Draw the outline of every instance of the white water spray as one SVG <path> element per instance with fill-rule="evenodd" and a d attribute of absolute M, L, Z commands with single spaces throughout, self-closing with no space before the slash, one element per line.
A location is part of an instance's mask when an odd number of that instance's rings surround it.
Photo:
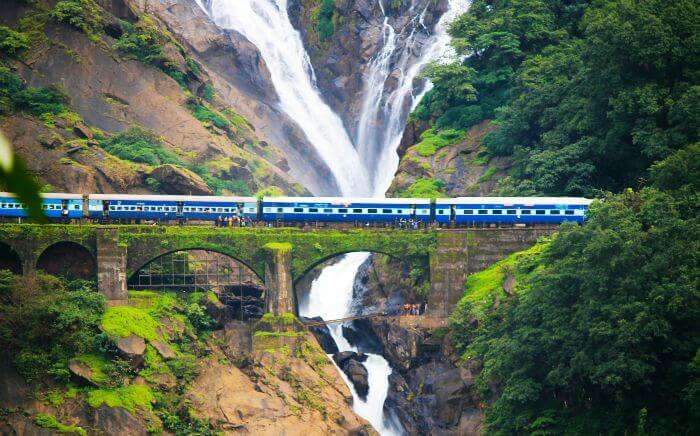
<path fill-rule="evenodd" d="M 286 0 L 211 0 L 208 11 L 216 24 L 222 28 L 236 30 L 257 47 L 266 63 L 279 100 L 279 107 L 298 124 L 330 170 L 336 180 L 342 195 L 369 195 L 369 180 L 366 172 L 341 120 L 323 100 L 316 87 L 314 72 L 300 35 L 293 27 L 288 16 Z"/>

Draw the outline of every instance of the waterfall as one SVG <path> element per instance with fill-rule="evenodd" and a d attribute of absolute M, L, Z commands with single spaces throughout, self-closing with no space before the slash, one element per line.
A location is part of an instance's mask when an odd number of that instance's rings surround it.
<path fill-rule="evenodd" d="M 258 48 L 268 67 L 279 101 L 279 108 L 298 124 L 333 174 L 343 196 L 384 195 L 390 184 L 399 162 L 397 151 L 408 115 L 431 85 L 425 80 L 416 87 L 416 79 L 425 65 L 439 58 L 449 51 L 448 23 L 468 8 L 469 0 L 448 0 L 448 9 L 439 20 L 432 36 L 423 21 L 428 1 L 419 13 L 412 16 L 409 24 L 398 33 L 392 26 L 382 0 L 378 2 L 383 16 L 381 48 L 365 70 L 363 99 L 358 120 L 357 136 L 354 144 L 340 119 L 323 100 L 317 87 L 313 69 L 299 33 L 291 25 L 287 11 L 287 0 L 203 0 L 195 0 L 221 28 L 237 30 Z M 350 253 L 337 263 L 324 269 L 312 285 L 309 294 L 300 305 L 300 314 L 304 316 L 320 316 L 325 319 L 337 319 L 348 315 L 352 304 L 352 287 L 360 265 L 368 259 L 370 253 Z M 383 406 L 388 392 L 391 367 L 381 355 L 368 353 L 368 359 L 363 363 L 368 371 L 369 392 L 365 401 L 360 398 L 343 372 L 339 372 L 353 394 L 353 409 L 383 435 L 403 434 L 401 425 L 385 417 Z M 343 336 L 341 324 L 328 326 L 340 351 L 355 350 Z M 386 89 L 386 83 L 394 71 L 398 71 L 398 83 L 394 89 Z M 413 0 L 409 12 L 414 13 L 417 0 Z"/>
<path fill-rule="evenodd" d="M 301 316 L 310 317 L 320 316 L 325 319 L 338 319 L 351 315 L 349 311 L 352 305 L 354 280 L 359 268 L 369 257 L 370 253 L 349 253 L 338 262 L 323 269 L 318 277 L 313 281 L 310 291 L 300 302 L 299 312 Z M 350 389 L 353 396 L 353 407 L 356 413 L 368 420 L 373 427 L 382 435 L 397 435 L 402 433 L 399 425 L 391 420 L 385 419 L 383 406 L 387 396 L 389 384 L 388 378 L 392 371 L 391 367 L 381 355 L 370 353 L 366 353 L 368 357 L 364 364 L 368 371 L 368 379 L 369 389 L 366 400 L 361 399 L 356 392 L 353 385 L 339 368 L 339 372 Z M 341 322 L 328 325 L 331 334 L 338 347 L 339 351 L 359 351 L 351 345 L 343 335 Z"/>
<path fill-rule="evenodd" d="M 399 162 L 399 158 L 396 151 L 400 143 L 408 116 L 432 85 L 425 79 L 416 89 L 415 82 L 423 68 L 429 63 L 449 56 L 451 52 L 450 38 L 447 32 L 448 25 L 458 16 L 466 11 L 469 5 L 468 0 L 448 0 L 448 8 L 436 25 L 434 35 L 429 35 L 429 31 L 424 24 L 424 17 L 427 10 L 427 3 L 419 13 L 412 16 L 409 24 L 402 29 L 403 46 L 400 53 L 396 53 L 396 31 L 388 24 L 389 20 L 382 0 L 378 2 L 384 17 L 383 33 L 384 41 L 381 49 L 371 61 L 365 74 L 362 111 L 358 124 L 357 142 L 362 160 L 369 165 L 367 170 L 370 175 L 374 194 L 383 195 L 389 187 Z M 386 90 L 385 83 L 395 71 L 399 71 L 397 86 L 392 90 Z M 399 58 L 394 64 L 388 62 L 393 58 Z M 411 12 L 416 6 L 413 0 Z"/>
<path fill-rule="evenodd" d="M 236 30 L 257 47 L 266 63 L 279 100 L 280 109 L 297 123 L 333 174 L 343 195 L 369 195 L 370 182 L 366 172 L 341 120 L 323 100 L 316 87 L 314 71 L 300 35 L 293 27 L 288 16 L 286 0 L 208 0 L 208 12 L 218 27 Z"/>

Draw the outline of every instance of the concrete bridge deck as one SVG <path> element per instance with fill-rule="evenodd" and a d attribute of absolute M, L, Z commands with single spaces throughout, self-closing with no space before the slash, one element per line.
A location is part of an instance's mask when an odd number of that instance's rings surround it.
<path fill-rule="evenodd" d="M 121 300 L 127 298 L 127 280 L 149 261 L 168 253 L 197 249 L 223 253 L 243 263 L 264 281 L 266 288 L 266 310 L 275 313 L 296 312 L 294 283 L 312 268 L 333 257 L 350 252 L 366 251 L 385 254 L 403 261 L 424 263 L 429 271 L 430 289 L 427 304 L 427 315 L 441 317 L 449 315 L 462 294 L 467 275 L 481 270 L 512 253 L 529 247 L 542 236 L 552 234 L 554 227 L 443 229 L 433 228 L 418 230 L 371 228 L 344 229 L 324 228 L 268 228 L 258 227 L 228 228 L 125 225 L 0 224 L 0 268 L 15 261 L 23 274 L 33 274 L 47 255 L 59 245 L 65 248 L 60 255 L 53 255 L 52 262 L 71 261 L 70 247 L 75 248 L 75 256 L 93 257 L 99 289 L 109 300 Z"/>

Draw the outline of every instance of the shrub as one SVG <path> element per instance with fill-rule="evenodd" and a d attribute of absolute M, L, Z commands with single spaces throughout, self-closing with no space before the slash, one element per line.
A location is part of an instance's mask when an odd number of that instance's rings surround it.
<path fill-rule="evenodd" d="M 320 40 L 324 41 L 332 37 L 334 30 L 333 18 L 335 7 L 335 0 L 323 0 L 317 15 L 318 22 L 316 28 Z"/>
<path fill-rule="evenodd" d="M 463 132 L 458 130 L 450 129 L 442 130 L 436 133 L 435 129 L 429 129 L 421 134 L 421 141 L 413 147 L 419 155 L 426 157 L 434 155 L 438 149 L 451 145 L 463 136 Z"/>
<path fill-rule="evenodd" d="M 97 408 L 104 404 L 110 407 L 120 407 L 130 412 L 135 412 L 136 408 L 142 408 L 150 411 L 155 398 L 149 387 L 145 385 L 129 385 L 131 386 L 109 389 L 99 389 L 88 391 L 87 403 L 93 408 Z"/>
<path fill-rule="evenodd" d="M 50 17 L 56 21 L 67 24 L 81 31 L 89 36 L 93 36 L 102 30 L 102 17 L 100 8 L 91 0 L 62 0 L 57 3 L 49 14 Z"/>
<path fill-rule="evenodd" d="M 87 436 L 87 432 L 83 428 L 73 425 L 65 425 L 61 423 L 57 420 L 55 416 L 48 414 L 44 413 L 40 413 L 35 416 L 34 421 L 37 426 L 44 428 L 56 430 L 58 433 L 65 434 L 71 434 L 83 436 Z"/>
<path fill-rule="evenodd" d="M 430 198 L 434 198 L 445 197 L 443 190 L 445 186 L 444 182 L 440 180 L 430 179 L 419 179 L 415 181 L 405 190 L 397 191 L 396 195 L 397 197 Z"/>
<path fill-rule="evenodd" d="M 185 314 L 187 318 L 195 329 L 200 330 L 205 330 L 210 329 L 215 325 L 214 321 L 210 315 L 206 312 L 204 307 L 196 302 L 185 305 Z"/>
<path fill-rule="evenodd" d="M 8 68 L 0 65 L 0 114 L 8 114 L 18 112 L 22 112 L 39 117 L 47 114 L 56 115 L 66 112 L 67 108 L 65 105 L 67 98 L 63 92 L 56 88 L 50 87 L 46 88 L 42 87 L 40 88 L 28 87 L 21 78 Z"/>
<path fill-rule="evenodd" d="M 148 310 L 127 306 L 115 306 L 107 309 L 101 323 L 101 328 L 109 335 L 116 337 L 127 337 L 133 334 L 150 341 L 161 339 L 161 335 L 158 332 L 158 323 L 150 314 Z"/>
<path fill-rule="evenodd" d="M 161 139 L 151 132 L 139 127 L 133 127 L 128 130 L 105 140 L 100 141 L 100 146 L 112 154 L 122 159 L 138 163 L 142 163 L 155 166 L 165 164 L 174 164 L 178 165 L 182 163 L 180 158 L 172 152 L 165 149 Z"/>
<path fill-rule="evenodd" d="M 0 52 L 9 58 L 15 58 L 24 50 L 29 49 L 29 37 L 25 34 L 21 32 L 18 32 L 6 26 L 0 26 Z"/>
<path fill-rule="evenodd" d="M 41 274 L 30 278 L 13 276 L 4 271 L 0 276 L 0 345 L 14 357 L 15 366 L 24 377 L 31 380 L 47 375 L 65 382 L 69 375 L 67 368 L 68 361 L 74 354 L 86 354 L 92 352 L 95 347 L 94 336 L 99 332 L 98 324 L 104 310 L 105 298 L 95 290 L 93 285 L 83 281 L 72 284 L 61 279 Z"/>
<path fill-rule="evenodd" d="M 224 115 L 212 108 L 200 104 L 196 102 L 190 101 L 187 106 L 193 114 L 196 119 L 202 122 L 210 123 L 219 128 L 225 130 L 229 130 L 231 123 Z"/>

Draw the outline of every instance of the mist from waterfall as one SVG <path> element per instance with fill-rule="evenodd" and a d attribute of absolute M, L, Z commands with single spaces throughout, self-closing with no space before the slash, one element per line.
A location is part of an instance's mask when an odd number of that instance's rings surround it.
<path fill-rule="evenodd" d="M 278 96 L 280 109 L 296 122 L 329 168 L 344 196 L 383 196 L 390 185 L 399 162 L 397 151 L 408 116 L 431 85 L 425 79 L 416 87 L 418 77 L 424 66 L 449 52 L 448 23 L 468 8 L 469 0 L 448 0 L 448 9 L 439 20 L 432 35 L 423 22 L 428 3 L 412 0 L 409 12 L 413 14 L 409 24 L 398 33 L 392 25 L 383 0 L 378 0 L 383 19 L 381 48 L 371 60 L 364 73 L 364 91 L 354 144 L 340 119 L 324 101 L 317 87 L 314 72 L 300 35 L 293 27 L 287 14 L 287 0 L 203 0 L 195 0 L 221 28 L 237 30 L 257 47 L 269 69 L 273 85 Z M 300 316 L 319 316 L 327 320 L 351 315 L 354 280 L 360 267 L 369 257 L 370 253 L 350 253 L 334 264 L 324 269 L 300 304 Z M 368 358 L 363 364 L 368 370 L 369 393 L 364 401 L 358 396 L 352 384 L 339 368 L 340 374 L 353 394 L 353 410 L 371 423 L 382 436 L 404 434 L 401 424 L 383 412 L 392 369 L 384 356 L 368 353 Z M 330 332 L 340 351 L 355 350 L 343 335 L 341 324 L 329 325 Z M 394 72 L 398 72 L 398 84 L 388 91 L 385 85 Z M 420 11 L 416 10 L 416 3 L 423 5 Z"/>
<path fill-rule="evenodd" d="M 206 10 L 219 27 L 238 31 L 258 48 L 269 70 L 272 82 L 279 99 L 278 103 L 281 110 L 297 123 L 335 178 L 343 196 L 371 195 L 369 178 L 340 118 L 323 100 L 317 88 L 313 69 L 299 33 L 292 25 L 288 16 L 286 0 L 208 0 Z"/>

